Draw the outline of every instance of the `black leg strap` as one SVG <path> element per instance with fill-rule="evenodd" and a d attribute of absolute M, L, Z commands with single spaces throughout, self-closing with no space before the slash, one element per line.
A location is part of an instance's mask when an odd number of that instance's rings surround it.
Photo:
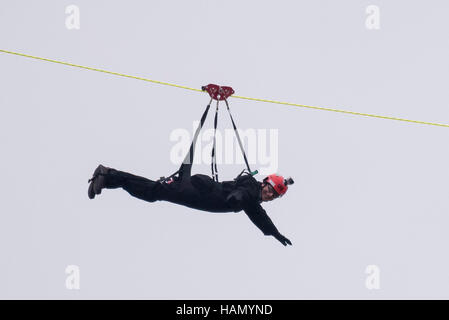
<path fill-rule="evenodd" d="M 211 99 L 204 112 L 201 118 L 200 123 L 196 131 L 191 145 L 189 151 L 186 156 L 183 162 L 178 171 L 181 178 L 192 175 L 191 174 L 191 168 L 193 163 L 195 146 L 199 133 L 201 130 L 207 117 L 210 106 L 212 99 Z"/>

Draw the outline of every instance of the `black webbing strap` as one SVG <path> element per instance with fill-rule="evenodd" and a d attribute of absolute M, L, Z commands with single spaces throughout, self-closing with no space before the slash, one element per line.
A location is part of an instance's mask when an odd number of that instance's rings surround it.
<path fill-rule="evenodd" d="M 225 101 L 227 108 L 228 112 L 230 116 L 235 133 L 241 150 L 246 164 L 247 168 L 250 174 L 252 172 L 249 165 L 241 140 L 236 126 L 231 113 L 230 110 L 229 105 L 226 99 L 223 101 Z"/>
<path fill-rule="evenodd" d="M 193 163 L 195 146 L 199 133 L 201 130 L 207 117 L 210 106 L 212 99 L 211 99 L 202 115 L 199 126 L 196 130 L 194 137 L 190 146 L 189 151 L 186 156 L 178 171 L 177 171 L 168 177 L 167 178 L 163 177 L 162 177 L 158 180 L 163 182 L 168 180 L 173 177 L 179 173 L 179 177 L 191 176 L 191 168 Z"/>
<path fill-rule="evenodd" d="M 191 170 L 194 158 L 195 147 L 198 137 L 199 133 L 203 126 L 206 119 L 213 99 L 211 99 L 204 112 L 201 118 L 200 123 L 196 131 L 188 152 L 179 170 L 174 173 L 167 178 L 162 177 L 157 181 L 164 182 L 166 181 L 178 174 L 181 179 L 184 177 L 191 175 Z M 218 122 L 218 111 L 219 101 L 217 100 L 216 112 L 214 122 L 214 137 L 212 150 L 211 155 L 212 159 L 211 161 L 212 179 L 218 182 L 218 174 L 216 156 L 216 134 Z M 226 99 L 224 99 L 233 127 L 235 133 L 249 174 L 253 175 L 257 173 L 257 170 L 252 172 L 249 165 L 245 151 L 234 120 L 230 111 L 229 105 Z M 242 172 L 239 176 L 244 173 Z"/>
<path fill-rule="evenodd" d="M 211 153 L 211 163 L 212 179 L 218 182 L 218 172 L 216 158 L 216 135 L 218 120 L 219 101 L 217 100 L 216 110 L 215 114 L 214 123 L 214 130 L 213 145 Z"/>

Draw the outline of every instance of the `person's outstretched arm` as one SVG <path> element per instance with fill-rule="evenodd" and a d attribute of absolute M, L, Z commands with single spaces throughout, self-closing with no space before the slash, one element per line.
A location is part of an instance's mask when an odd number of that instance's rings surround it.
<path fill-rule="evenodd" d="M 243 209 L 252 222 L 262 231 L 264 235 L 272 235 L 285 246 L 292 245 L 291 241 L 281 234 L 277 229 L 270 218 L 260 204 L 256 204 L 258 205 L 250 207 Z"/>

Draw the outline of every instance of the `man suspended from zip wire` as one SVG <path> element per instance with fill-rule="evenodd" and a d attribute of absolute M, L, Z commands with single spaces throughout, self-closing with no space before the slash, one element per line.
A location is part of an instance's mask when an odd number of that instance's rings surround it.
<path fill-rule="evenodd" d="M 265 235 L 274 237 L 285 246 L 292 245 L 291 241 L 280 233 L 260 204 L 281 197 L 286 193 L 288 186 L 294 183 L 292 178 L 285 178 L 276 174 L 269 175 L 260 182 L 255 179 L 250 169 L 234 122 L 230 113 L 231 119 L 249 171 L 245 174 L 241 173 L 238 177 L 231 181 L 218 182 L 218 177 L 216 173 L 215 142 L 212 151 L 212 178 L 206 175 L 200 174 L 190 175 L 193 161 L 194 149 L 199 132 L 203 125 L 211 103 L 209 103 L 202 117 L 189 151 L 179 170 L 167 178 L 162 177 L 156 181 L 100 165 L 95 170 L 91 179 L 89 179 L 88 198 L 93 199 L 105 188 L 109 189 L 122 188 L 135 197 L 148 202 L 166 201 L 196 209 L 211 212 L 239 212 L 243 210 L 249 218 Z M 220 99 L 225 101 L 229 111 L 229 107 L 226 99 Z M 217 87 L 220 91 L 224 88 L 230 87 Z M 218 109 L 218 98 L 217 100 L 217 113 Z"/>

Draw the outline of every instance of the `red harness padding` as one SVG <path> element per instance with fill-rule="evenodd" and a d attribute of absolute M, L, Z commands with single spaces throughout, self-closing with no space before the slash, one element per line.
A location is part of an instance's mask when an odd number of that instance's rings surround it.
<path fill-rule="evenodd" d="M 212 99 L 219 100 L 225 100 L 230 96 L 235 93 L 233 89 L 230 87 L 224 86 L 220 86 L 213 84 L 208 84 L 207 86 L 203 86 L 202 89 L 203 91 L 207 91 Z"/>

